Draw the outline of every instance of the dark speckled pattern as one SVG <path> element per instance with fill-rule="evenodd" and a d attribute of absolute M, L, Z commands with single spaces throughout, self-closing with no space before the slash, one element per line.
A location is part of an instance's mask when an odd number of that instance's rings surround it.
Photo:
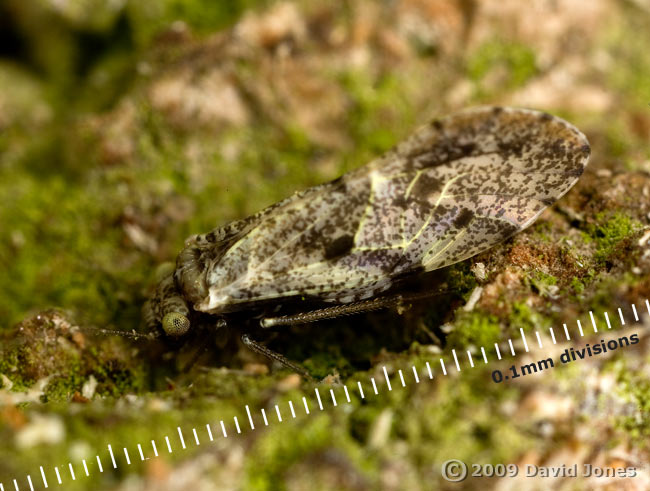
<path fill-rule="evenodd" d="M 365 299 L 389 288 L 395 276 L 438 269 L 478 254 L 531 224 L 544 208 L 555 202 L 573 186 L 587 165 L 590 148 L 584 135 L 565 121 L 541 112 L 508 108 L 484 107 L 461 112 L 424 126 L 386 154 L 332 182 L 307 189 L 251 217 L 187 240 L 186 248 L 179 256 L 174 277 L 179 292 L 196 310 L 213 313 L 237 310 L 237 304 L 306 294 L 327 301 L 345 303 Z M 168 281 L 151 300 L 155 310 L 170 293 Z"/>

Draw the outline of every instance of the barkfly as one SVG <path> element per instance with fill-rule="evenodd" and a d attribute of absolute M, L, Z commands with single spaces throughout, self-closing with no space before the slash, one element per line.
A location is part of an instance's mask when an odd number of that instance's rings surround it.
<path fill-rule="evenodd" d="M 402 281 L 464 260 L 486 250 L 530 225 L 546 207 L 554 203 L 575 184 L 588 162 L 590 148 L 585 136 L 566 121 L 542 112 L 517 108 L 479 107 L 433 121 L 377 159 L 333 181 L 304 190 L 252 216 L 199 235 L 190 236 L 177 258 L 175 270 L 164 277 L 145 306 L 144 317 L 149 330 L 177 339 L 209 318 L 211 330 L 230 324 L 232 319 L 258 319 L 263 328 L 292 325 L 393 306 L 431 293 L 408 296 L 398 292 Z M 300 373 L 305 371 L 252 339 L 244 327 L 242 341 L 253 350 L 278 360 Z M 319 302 L 323 309 L 278 314 L 277 306 L 297 306 L 304 297 Z"/>

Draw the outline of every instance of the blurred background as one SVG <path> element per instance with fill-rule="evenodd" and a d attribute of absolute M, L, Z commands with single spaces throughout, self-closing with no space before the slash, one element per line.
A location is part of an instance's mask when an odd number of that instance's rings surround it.
<path fill-rule="evenodd" d="M 21 339 L 21 348 L 3 353 L 0 419 L 7 446 L 1 449 L 0 478 L 37 469 L 37 463 L 94 454 L 104 441 L 93 429 L 101 427 L 121 442 L 148 441 L 157 427 L 191 419 L 241 410 L 243 400 L 262 405 L 300 390 L 299 383 L 268 372 L 263 360 L 242 359 L 243 373 L 217 372 L 175 387 L 120 344 L 105 344 L 95 351 L 65 330 L 77 325 L 129 330 L 139 328 L 140 310 L 158 264 L 173 259 L 187 236 L 251 214 L 299 190 L 331 179 L 370 160 L 431 119 L 475 104 L 529 106 L 564 117 L 586 133 L 593 147 L 590 167 L 574 190 L 525 234 L 454 269 L 452 281 L 466 298 L 479 285 L 484 293 L 475 308 L 463 310 L 463 303 L 387 318 L 397 332 L 407 323 L 411 334 L 371 340 L 363 362 L 350 359 L 355 337 L 344 329 L 321 345 L 284 342 L 283 351 L 323 376 L 340 372 L 344 380 L 361 370 L 371 373 L 387 361 L 422 361 L 428 353 L 501 341 L 522 327 L 548 326 L 650 297 L 650 255 L 646 233 L 650 222 L 650 3 L 644 0 L 386 0 L 382 1 L 160 0 L 0 0 L 0 326 L 7 340 Z M 648 402 L 647 350 L 643 342 L 635 354 L 590 362 L 525 383 L 491 387 L 487 371 L 355 407 L 194 452 L 136 465 L 133 477 L 119 472 L 69 486 L 168 489 L 201 484 L 202 488 L 303 489 L 317 481 L 325 489 L 426 489 L 444 484 L 435 465 L 448 457 L 487 462 L 594 462 L 624 466 L 647 458 Z M 60 429 L 58 437 L 21 440 L 35 421 Z M 14 395 L 52 375 L 30 400 Z M 40 336 L 49 329 L 70 341 L 48 344 Z M 481 486 L 529 486 L 489 480 Z M 386 317 L 368 321 L 381 334 Z M 346 349 L 335 347 L 340 336 L 349 336 Z M 648 486 L 648 475 L 630 485 Z M 91 375 L 99 388 L 87 389 Z"/>

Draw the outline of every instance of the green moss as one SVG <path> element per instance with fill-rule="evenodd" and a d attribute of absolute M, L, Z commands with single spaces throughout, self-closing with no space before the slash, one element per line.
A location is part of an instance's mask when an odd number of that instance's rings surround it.
<path fill-rule="evenodd" d="M 482 84 L 488 75 L 497 70 L 504 70 L 505 75 L 499 74 L 504 78 L 500 79 L 499 90 L 511 90 L 523 85 L 538 72 L 535 53 L 530 47 L 515 41 L 507 41 L 499 39 L 495 39 L 483 43 L 468 59 L 466 65 L 467 74 L 479 87 L 479 96 L 486 90 Z"/>
<path fill-rule="evenodd" d="M 597 311 L 602 319 L 604 312 L 609 312 L 610 319 L 614 319 L 618 316 L 612 310 L 615 306 L 612 301 L 612 299 L 620 298 L 622 291 L 628 291 L 633 290 L 639 286 L 645 286 L 644 278 L 628 271 L 619 276 L 602 275 L 593 285 L 593 289 L 594 293 L 585 301 L 584 311 L 591 310 L 596 313 Z"/>
<path fill-rule="evenodd" d="M 340 350 L 335 348 L 337 346 L 332 346 L 334 352 L 329 350 L 313 354 L 304 362 L 304 366 L 315 378 L 322 378 L 334 372 L 347 374 L 351 371 L 352 367 L 349 361 L 346 357 L 341 355 Z"/>
<path fill-rule="evenodd" d="M 601 212 L 596 214 L 594 223 L 589 224 L 586 231 L 582 236 L 588 241 L 594 241 L 596 246 L 594 256 L 594 260 L 598 263 L 602 264 L 609 259 L 616 252 L 623 241 L 642 229 L 642 224 L 626 215 L 625 213 L 617 211 L 615 212 Z"/>
<path fill-rule="evenodd" d="M 432 393 L 426 387 L 414 399 L 418 401 L 406 405 L 396 419 L 395 436 L 407 442 L 414 460 L 422 465 L 421 472 L 427 467 L 437 466 L 451 455 L 462 460 L 467 459 L 486 458 L 490 461 L 499 462 L 507 461 L 530 444 L 529 439 L 501 410 L 502 405 L 516 397 L 516 391 L 506 385 L 497 385 L 489 382 L 489 371 L 495 369 L 492 365 L 488 368 L 478 366 L 474 369 L 465 373 L 462 378 L 440 377 L 435 386 L 435 397 L 425 397 L 425 393 Z"/>
<path fill-rule="evenodd" d="M 447 271 L 446 281 L 449 291 L 456 293 L 462 296 L 464 300 L 468 300 L 471 293 L 478 284 L 476 280 L 476 277 L 471 270 L 471 263 L 468 261 L 464 261 L 453 265 Z"/>
<path fill-rule="evenodd" d="M 43 402 L 65 401 L 69 401 L 75 392 L 80 391 L 81 388 L 85 380 L 84 379 L 79 371 L 71 370 L 62 375 L 58 375 L 48 382 L 43 395 Z"/>
<path fill-rule="evenodd" d="M 347 462 L 348 472 L 360 472 L 368 479 L 372 479 L 370 470 L 376 470 L 371 459 L 361 459 L 362 455 L 358 446 L 346 431 L 346 427 L 336 414 L 319 414 L 291 424 L 277 425 L 270 428 L 253 446 L 247 459 L 247 488 L 253 490 L 286 489 L 286 480 L 291 475 L 290 470 L 303 465 L 305 469 L 314 469 L 314 462 L 320 462 L 322 466 L 328 463 L 322 460 L 326 455 L 337 456 Z M 303 484 L 305 485 L 313 479 L 302 474 Z M 318 489 L 324 483 L 310 482 Z M 302 479 L 299 473 L 296 478 Z"/>
<path fill-rule="evenodd" d="M 628 170 L 643 170 L 644 163 L 650 156 L 650 143 L 643 121 L 645 117 L 638 118 L 638 108 L 646 105 L 650 97 L 650 88 L 646 81 L 650 78 L 650 62 L 645 54 L 646 48 L 650 42 L 650 22 L 647 15 L 640 15 L 632 5 L 627 5 L 628 11 L 619 22 L 613 22 L 607 30 L 604 43 L 606 51 L 611 59 L 616 60 L 616 69 L 606 71 L 606 91 L 617 95 L 617 116 L 608 118 L 604 132 L 607 144 L 607 149 L 617 161 L 622 161 Z"/>
<path fill-rule="evenodd" d="M 622 396 L 634 406 L 634 414 L 618 416 L 617 421 L 618 426 L 630 436 L 636 445 L 646 449 L 649 447 L 650 435 L 650 382 L 644 374 L 628 369 L 621 360 L 615 366 L 617 374 L 617 380 L 619 383 L 617 389 Z"/>
<path fill-rule="evenodd" d="M 556 277 L 539 270 L 536 270 L 526 276 L 526 279 L 538 294 L 548 297 L 552 295 L 556 288 L 558 281 Z"/>
<path fill-rule="evenodd" d="M 629 130 L 624 126 L 620 120 L 612 120 L 609 124 L 609 126 L 605 132 L 605 136 L 607 147 L 607 151 L 614 159 L 624 159 L 629 153 L 631 145 Z"/>
<path fill-rule="evenodd" d="M 122 339 L 110 338 L 90 338 L 76 330 L 71 330 L 71 325 L 62 312 L 54 310 L 42 312 L 38 315 L 27 319 L 11 330 L 2 334 L 0 365 L 0 372 L 8 376 L 14 384 L 13 390 L 21 392 L 33 387 L 36 382 L 47 378 L 42 399 L 46 402 L 67 401 L 77 392 L 82 392 L 83 385 L 92 377 L 97 381 L 96 393 L 101 396 L 111 396 L 118 397 L 126 393 L 139 393 L 144 390 L 148 376 L 147 365 L 134 358 L 132 353 L 124 344 Z"/>
<path fill-rule="evenodd" d="M 616 69 L 607 71 L 607 81 L 611 89 L 623 95 L 625 100 L 632 106 L 645 105 L 650 98 L 650 88 L 647 81 L 650 76 L 650 61 L 646 55 L 646 49 L 650 40 L 649 30 L 650 24 L 647 15 L 638 15 L 638 11 L 628 13 L 621 18 L 622 22 L 612 23 L 606 37 L 605 45 L 613 59 L 617 60 Z M 635 10 L 632 6 L 629 10 Z"/>
<path fill-rule="evenodd" d="M 456 348 L 465 348 L 471 345 L 478 347 L 485 346 L 490 346 L 499 341 L 502 329 L 498 319 L 494 316 L 488 314 L 479 310 L 474 310 L 468 313 L 460 309 L 454 322 L 454 329 L 447 338 L 450 346 Z"/>
<path fill-rule="evenodd" d="M 127 5 L 127 12 L 132 23 L 135 39 L 139 45 L 146 46 L 154 36 L 169 28 L 174 21 L 183 21 L 198 33 L 205 34 L 220 30 L 235 22 L 245 11 L 273 3 L 269 0 L 234 0 L 226 2 L 216 2 L 208 0 L 166 0 L 158 2 L 148 2 L 130 1 Z"/>
<path fill-rule="evenodd" d="M 543 327 L 549 324 L 549 320 L 544 316 L 529 306 L 524 302 L 519 301 L 514 303 L 513 301 L 511 313 L 509 317 L 509 323 L 511 334 L 518 334 L 521 327 L 525 331 L 531 331 L 537 328 Z"/>
<path fill-rule="evenodd" d="M 5 244 L 15 244 L 11 247 L 0 249 L 0 262 L 6 265 L 5 272 L 0 279 L 0 316 L 5 326 L 16 322 L 31 308 L 55 305 L 84 312 L 88 322 L 103 324 L 110 322 L 120 323 L 128 319 L 135 327 L 139 318 L 139 307 L 123 300 L 143 298 L 135 285 L 144 273 L 125 269 L 125 258 L 119 244 L 123 239 L 121 230 L 108 224 L 116 221 L 121 212 L 119 201 L 112 191 L 100 188 L 94 189 L 95 193 L 87 193 L 80 184 L 67 180 L 62 176 L 42 175 L 34 178 L 18 173 L 4 172 L 0 187 L 0 199 L 7 204 L 0 211 L 0 221 L 4 224 L 0 236 Z M 35 244 L 47 244 L 47 247 L 34 247 Z"/>
<path fill-rule="evenodd" d="M 585 287 L 584 283 L 578 278 L 574 276 L 571 282 L 571 286 L 576 294 L 580 294 L 584 292 Z"/>
<path fill-rule="evenodd" d="M 191 56 L 178 56 L 188 45 L 170 36 L 151 41 L 178 19 L 202 36 L 236 19 L 253 0 L 222 2 L 166 0 L 158 3 L 129 1 L 113 21 L 65 14 L 68 26 L 55 16 L 35 23 L 37 33 L 21 30 L 34 53 L 26 72 L 0 74 L 13 94 L 2 107 L 12 114 L 9 127 L 0 132 L 0 266 L 0 316 L 4 325 L 22 319 L 28 311 L 54 304 L 81 314 L 78 324 L 129 329 L 137 327 L 147 279 L 157 263 L 174 257 L 186 236 L 252 213 L 294 192 L 366 162 L 401 139 L 426 114 L 452 104 L 448 89 L 466 84 L 443 59 L 430 58 L 436 77 L 416 81 L 431 68 L 413 69 L 414 58 L 405 53 L 396 72 L 389 57 L 380 56 L 369 67 L 329 61 L 349 59 L 348 43 L 336 44 L 333 40 L 357 21 L 328 7 L 313 18 L 334 37 L 314 31 L 306 44 L 292 47 L 289 67 L 333 66 L 332 72 L 314 74 L 344 92 L 345 115 L 339 122 L 344 139 L 332 148 L 313 142 L 290 105 L 280 108 L 271 103 L 242 127 L 176 127 L 147 104 L 151 84 L 180 62 L 190 75 L 205 46 L 190 32 Z M 403 316 L 382 312 L 279 332 L 269 345 L 321 376 L 338 371 L 351 390 L 352 402 L 347 405 L 338 391 L 339 407 L 292 419 L 286 402 L 307 396 L 314 410 L 313 387 L 279 388 L 286 371 L 253 377 L 236 368 L 241 359 L 218 361 L 230 369 L 198 369 L 179 375 L 173 371 L 178 352 L 163 364 L 153 355 L 112 348 L 89 336 L 86 347 L 49 351 L 31 338 L 18 350 L 3 343 L 0 371 L 14 381 L 14 390 L 28 389 L 47 367 L 53 375 L 45 392 L 48 403 L 17 408 L 29 415 L 45 411 L 65 421 L 66 442 L 27 449 L 17 458 L 13 446 L 0 451 L 4 472 L 21 477 L 43 465 L 48 469 L 80 460 L 67 450 L 71 442 L 82 441 L 90 447 L 87 459 L 106 450 L 106 433 L 115 448 L 129 447 L 133 465 L 64 484 L 69 487 L 112 488 L 118 480 L 150 476 L 182 459 L 190 466 L 197 452 L 217 453 L 223 461 L 208 472 L 224 471 L 231 480 L 246 479 L 249 489 L 306 488 L 319 481 L 314 473 L 333 463 L 324 477 L 359 477 L 360 487 L 381 487 L 380 469 L 399 470 L 401 488 L 410 489 L 428 481 L 435 488 L 440 462 L 452 456 L 470 462 L 513 462 L 531 448 L 546 456 L 564 434 L 544 439 L 503 409 L 519 403 L 520 387 L 488 382 L 492 364 L 444 377 L 434 368 L 435 378 L 399 387 L 398 366 L 408 378 L 412 364 L 425 374 L 425 363 L 436 359 L 433 348 L 415 343 L 421 314 L 416 306 Z M 482 45 L 467 59 L 467 70 L 480 96 L 503 94 L 527 83 L 537 72 L 536 54 L 522 43 L 493 40 Z M 611 280 L 593 285 L 599 266 L 568 281 L 536 270 L 527 275 L 528 286 L 547 298 L 558 284 L 582 295 L 596 290 L 591 300 L 569 296 L 555 300 L 553 307 L 605 309 L 625 288 L 637 286 L 640 279 L 614 270 Z M 499 341 L 506 321 L 511 332 L 538 327 L 547 319 L 520 301 L 506 320 L 481 311 L 457 311 L 454 330 L 447 339 L 451 347 L 487 346 Z M 635 109 L 647 102 L 647 63 L 638 57 L 648 45 L 643 29 L 624 29 L 640 40 L 616 45 L 635 62 L 605 72 L 610 84 L 622 88 L 614 96 Z M 585 232 L 600 261 L 619 265 L 638 225 L 622 216 L 601 214 Z M 613 157 L 644 162 L 644 136 L 631 137 L 626 118 L 608 126 L 588 125 L 596 143 L 604 138 Z M 643 416 L 623 419 L 620 426 L 640 442 L 648 439 L 648 387 L 634 374 L 625 385 L 625 394 Z M 189 428 L 186 451 L 161 455 L 159 462 L 140 463 L 133 444 L 169 435 L 174 440 L 177 425 Z M 449 269 L 448 287 L 466 300 L 477 284 L 468 261 Z M 243 85 L 259 83 L 257 62 L 275 61 L 277 55 L 251 50 L 254 62 L 237 59 L 234 78 Z M 106 135 L 96 135 L 118 122 L 117 136 L 133 144 L 133 151 L 117 163 L 105 157 Z M 355 395 L 355 380 L 382 379 L 379 363 L 389 366 L 394 390 L 374 396 L 368 383 L 364 401 Z M 230 431 L 236 414 L 244 432 L 206 445 L 204 423 L 226 420 Z M 68 402 L 91 374 L 97 379 L 100 399 L 84 405 Z M 448 320 L 460 299 L 435 301 L 427 314 L 435 327 Z M 553 244 L 565 214 L 557 213 L 552 223 L 538 221 L 532 236 Z M 156 243 L 152 250 L 137 249 L 124 226 L 136 225 Z M 391 416 L 384 445 L 369 448 L 378 417 Z M 272 415 L 276 402 L 282 409 L 284 422 L 265 427 L 258 419 L 261 407 Z M 81 25 L 88 26 L 101 49 L 78 49 Z M 52 95 L 55 123 L 31 117 Z M 385 53 L 382 25 L 367 46 L 372 55 Z M 133 105 L 135 116 L 122 118 L 111 112 L 117 100 Z M 551 375 L 574 383 L 580 365 L 573 364 Z M 243 404 L 249 404 L 258 425 L 254 432 L 246 432 Z M 502 267 L 503 255 L 497 250 L 486 254 L 491 272 Z M 137 75 L 135 60 L 147 60 L 150 75 Z M 503 293 L 494 306 L 508 309 L 511 291 Z M 16 431 L 4 424 L 0 433 L 10 442 Z M 190 433 L 196 425 L 202 444 L 195 447 Z M 264 98 L 273 99 L 274 84 L 264 85 Z M 587 221 L 594 220 L 586 206 L 581 212 Z M 158 59 L 173 61 L 161 69 Z"/>
<path fill-rule="evenodd" d="M 543 220 L 539 220 L 533 225 L 532 230 L 541 241 L 546 243 L 550 243 L 553 241 L 552 230 L 552 226 L 550 222 Z"/>
<path fill-rule="evenodd" d="M 346 119 L 349 129 L 349 133 L 355 144 L 353 153 L 346 155 L 345 159 L 352 162 L 355 166 L 368 161 L 389 148 L 398 141 L 403 129 L 413 125 L 413 113 L 404 99 L 404 89 L 399 78 L 391 73 L 374 80 L 366 71 L 351 70 L 339 74 L 339 82 L 346 91 L 351 103 L 351 109 L 347 113 Z"/>

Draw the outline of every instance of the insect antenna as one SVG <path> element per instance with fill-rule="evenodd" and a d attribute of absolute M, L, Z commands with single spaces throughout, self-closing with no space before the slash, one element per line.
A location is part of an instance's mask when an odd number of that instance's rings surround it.
<path fill-rule="evenodd" d="M 150 333 L 146 334 L 139 333 L 134 330 L 130 331 L 112 330 L 103 328 L 91 327 L 80 327 L 80 331 L 91 334 L 97 334 L 104 335 L 108 336 L 115 335 L 132 339 L 140 339 L 153 340 L 161 337 L 161 333 L 155 332 Z"/>

